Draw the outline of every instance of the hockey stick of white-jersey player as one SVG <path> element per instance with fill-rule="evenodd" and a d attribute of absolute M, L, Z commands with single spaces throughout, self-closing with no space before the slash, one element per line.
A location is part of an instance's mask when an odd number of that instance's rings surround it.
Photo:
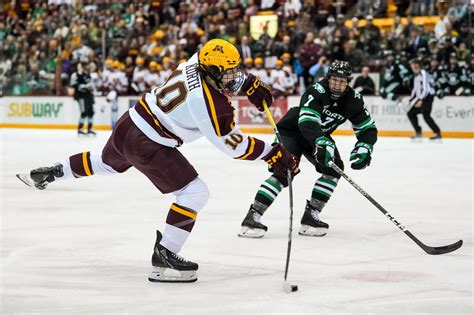
<path fill-rule="evenodd" d="M 293 285 L 287 280 L 291 250 L 292 240 L 293 206 L 293 198 L 292 179 L 292 175 L 290 170 L 288 168 L 287 173 L 287 178 L 289 190 L 289 205 L 290 209 L 289 222 L 288 245 L 287 249 L 287 253 L 285 269 L 284 278 L 283 288 L 286 293 L 293 292 L 298 290 L 298 285 Z M 263 106 L 267 117 L 270 123 L 274 130 L 276 136 L 281 145 L 283 145 L 282 139 L 279 133 L 276 125 L 265 101 L 263 101 Z"/>
<path fill-rule="evenodd" d="M 379 210 L 388 218 L 401 230 L 412 240 L 428 254 L 433 255 L 437 255 L 449 253 L 458 249 L 463 245 L 463 241 L 461 240 L 449 245 L 437 247 L 428 246 L 423 243 L 416 237 L 403 225 L 396 219 L 376 201 L 364 190 L 339 168 L 334 162 L 330 161 L 329 166 L 348 181 L 349 183 L 365 197 Z"/>

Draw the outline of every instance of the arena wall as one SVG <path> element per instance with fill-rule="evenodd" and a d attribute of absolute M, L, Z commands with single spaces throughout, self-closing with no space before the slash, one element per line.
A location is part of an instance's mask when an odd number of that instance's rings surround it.
<path fill-rule="evenodd" d="M 31 128 L 54 129 L 76 129 L 79 115 L 78 104 L 70 97 L 3 97 L 0 102 L 0 128 Z M 435 98 L 432 114 L 436 121 L 442 129 L 444 137 L 465 138 L 474 138 L 474 103 L 472 97 L 463 97 L 451 96 L 440 100 Z M 375 120 L 381 136 L 408 136 L 413 134 L 413 130 L 408 120 L 404 109 L 391 102 L 376 96 L 368 96 L 364 98 L 367 108 Z M 245 132 L 271 133 L 272 131 L 264 114 L 259 112 L 250 104 L 246 98 L 236 98 L 231 101 L 236 109 L 235 117 Z M 110 107 L 103 97 L 97 97 L 95 107 L 95 129 L 100 130 L 111 130 L 110 113 Z M 279 120 L 289 108 L 299 105 L 299 97 L 295 96 L 284 99 L 278 99 L 270 109 L 274 116 L 275 121 Z M 119 97 L 119 110 L 122 114 L 139 99 L 135 97 Z M 348 135 L 353 133 L 350 123 L 346 122 L 334 133 L 340 135 Z M 419 115 L 420 124 L 428 136 L 431 132 L 424 122 L 421 115 Z"/>

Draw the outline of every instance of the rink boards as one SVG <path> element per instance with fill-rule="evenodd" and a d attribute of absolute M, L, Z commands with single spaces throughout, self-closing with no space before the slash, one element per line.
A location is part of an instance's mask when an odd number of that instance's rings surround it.
<path fill-rule="evenodd" d="M 77 122 L 79 115 L 79 109 L 77 103 L 70 97 L 50 97 L 36 96 L 34 97 L 3 97 L 0 102 L 0 127 L 9 128 L 73 129 L 77 128 Z M 442 130 L 444 137 L 461 138 L 474 138 L 474 105 L 472 97 L 450 96 L 440 100 L 436 98 L 433 105 L 432 115 Z M 413 134 L 413 130 L 409 122 L 403 107 L 398 106 L 393 102 L 385 100 L 377 96 L 365 96 L 364 100 L 367 108 L 375 120 L 381 136 L 408 136 Z M 257 111 L 254 106 L 250 104 L 246 98 L 238 97 L 231 100 L 236 110 L 235 117 L 245 132 L 271 133 L 272 130 L 264 114 Z M 105 97 L 96 97 L 95 104 L 95 125 L 97 130 L 106 130 L 111 129 L 111 112 L 110 105 L 105 101 Z M 270 108 L 276 122 L 291 108 L 299 105 L 300 97 L 295 96 L 276 100 L 274 105 Z M 120 114 L 124 112 L 139 99 L 135 97 L 120 97 L 118 102 Z M 353 134 L 350 123 L 346 122 L 333 134 L 342 135 L 348 135 Z M 432 134 L 420 115 L 419 116 L 420 123 L 426 135 Z"/>

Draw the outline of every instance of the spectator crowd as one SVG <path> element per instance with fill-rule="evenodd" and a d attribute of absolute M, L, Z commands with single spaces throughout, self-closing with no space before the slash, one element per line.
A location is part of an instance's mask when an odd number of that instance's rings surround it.
<path fill-rule="evenodd" d="M 222 38 L 235 44 L 241 53 L 243 65 L 271 86 L 276 97 L 302 93 L 305 87 L 325 75 L 329 62 L 336 59 L 350 61 L 354 71 L 364 73 L 359 81 L 369 85 L 368 89 L 360 88 L 365 94 L 379 93 L 367 80 L 369 72 L 381 72 L 381 95 L 390 99 L 390 92 L 384 89 L 393 80 L 399 80 L 400 89 L 392 93 L 400 93 L 409 88 L 410 71 L 407 62 L 413 58 L 422 58 L 440 97 L 451 94 L 464 95 L 471 93 L 474 59 L 470 51 L 469 20 L 468 1 L 452 1 L 449 9 L 438 12 L 435 1 L 396 1 L 398 14 L 432 14 L 441 16 L 432 31 L 417 23 L 408 15 L 408 23 L 402 24 L 400 15 L 396 15 L 390 31 L 382 30 L 373 23 L 374 17 L 386 17 L 387 1 L 345 1 L 345 6 L 339 7 L 332 1 L 302 1 L 298 0 L 276 1 L 159 1 L 141 2 L 123 1 L 63 0 L 37 1 L 19 0 L 3 3 L 0 22 L 0 83 L 3 95 L 67 95 L 71 77 L 79 64 L 91 74 L 95 95 L 107 95 L 112 89 L 120 95 L 140 94 L 164 83 L 174 68 L 193 54 L 207 41 L 214 38 Z M 266 28 L 258 40 L 251 37 L 248 19 L 263 10 L 272 11 L 278 18 L 278 34 L 272 38 Z"/>

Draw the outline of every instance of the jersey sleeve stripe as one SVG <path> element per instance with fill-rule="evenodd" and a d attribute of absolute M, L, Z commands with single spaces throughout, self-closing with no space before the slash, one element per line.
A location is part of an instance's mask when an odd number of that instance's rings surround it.
<path fill-rule="evenodd" d="M 319 126 L 321 123 L 320 119 L 313 117 L 314 116 L 301 115 L 298 120 L 298 124 L 300 124 L 310 121 L 308 122 L 313 122 L 318 124 Z"/>
<path fill-rule="evenodd" d="M 364 128 L 359 130 L 355 130 L 356 137 L 357 136 L 358 136 L 366 131 L 366 130 L 371 129 L 376 129 L 376 128 L 375 124 L 371 124 Z"/>
<path fill-rule="evenodd" d="M 216 111 L 214 101 L 212 97 L 211 93 L 207 85 L 204 80 L 202 81 L 205 94 L 205 101 L 209 111 L 210 111 L 213 125 L 215 130 L 218 137 L 221 137 L 221 135 L 219 123 L 217 119 Z"/>
<path fill-rule="evenodd" d="M 308 108 L 301 108 L 300 112 L 300 116 L 304 114 L 311 114 L 315 115 L 315 116 L 320 118 L 321 116 L 321 115 L 318 111 Z"/>
<path fill-rule="evenodd" d="M 135 106 L 137 113 L 146 121 L 147 121 L 150 126 L 152 126 L 155 131 L 161 136 L 165 138 L 173 139 L 178 142 L 178 146 L 182 145 L 183 141 L 177 136 L 172 133 L 159 122 L 158 118 L 154 115 L 143 97 L 139 99 L 139 104 L 142 106 Z"/>
<path fill-rule="evenodd" d="M 356 129 L 362 129 L 372 124 L 374 124 L 374 123 L 373 119 L 369 116 L 366 120 L 359 124 L 355 125 L 353 125 L 353 128 Z"/>
<path fill-rule="evenodd" d="M 252 138 L 254 137 L 249 137 L 249 143 L 247 148 L 245 154 L 239 157 L 234 158 L 240 160 L 254 160 L 258 158 L 263 152 L 265 147 L 265 143 L 262 141 L 258 139 Z"/>
<path fill-rule="evenodd" d="M 236 159 L 242 160 L 246 159 L 249 155 L 253 153 L 255 145 L 255 139 L 253 137 L 249 137 L 249 143 L 247 148 L 245 154 L 239 157 L 235 158 Z"/>

